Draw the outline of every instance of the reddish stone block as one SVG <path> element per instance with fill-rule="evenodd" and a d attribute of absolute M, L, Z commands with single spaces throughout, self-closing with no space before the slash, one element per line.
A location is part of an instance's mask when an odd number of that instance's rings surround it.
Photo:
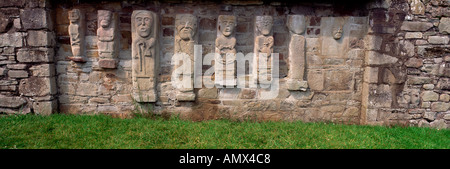
<path fill-rule="evenodd" d="M 163 36 L 174 36 L 174 30 L 171 28 L 164 28 L 163 31 Z"/>
<path fill-rule="evenodd" d="M 174 25 L 175 23 L 175 19 L 172 17 L 162 17 L 162 25 Z"/>
<path fill-rule="evenodd" d="M 209 30 L 214 31 L 216 28 L 216 20 L 214 19 L 202 18 L 201 20 L 200 18 L 200 23 L 199 25 L 200 29 L 207 30 Z"/>
<path fill-rule="evenodd" d="M 100 59 L 99 62 L 99 67 L 104 68 L 108 68 L 112 69 L 117 67 L 117 63 L 116 60 L 112 59 Z"/>

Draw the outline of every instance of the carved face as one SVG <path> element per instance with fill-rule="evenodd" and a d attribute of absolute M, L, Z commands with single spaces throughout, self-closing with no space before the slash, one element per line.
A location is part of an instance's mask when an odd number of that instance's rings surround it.
<path fill-rule="evenodd" d="M 264 35 L 269 35 L 271 32 L 273 24 L 273 18 L 270 16 L 264 16 L 260 18 L 259 21 L 257 19 L 257 29 Z"/>
<path fill-rule="evenodd" d="M 105 28 L 109 27 L 109 26 L 111 22 L 111 18 L 112 14 L 111 11 L 107 11 L 103 10 L 102 11 L 98 11 L 98 17 L 99 23 L 101 27 Z"/>
<path fill-rule="evenodd" d="M 139 36 L 144 37 L 144 38 L 149 36 L 151 32 L 151 28 L 153 21 L 153 19 L 150 13 L 146 13 L 143 12 L 139 13 L 138 13 L 135 18 L 135 24 L 136 32 L 137 32 Z"/>
<path fill-rule="evenodd" d="M 302 34 L 305 30 L 305 17 L 302 15 L 290 15 L 288 16 L 287 25 L 288 27 L 291 32 L 295 34 Z"/>
<path fill-rule="evenodd" d="M 233 16 L 219 16 L 219 29 L 222 33 L 223 35 L 228 37 L 229 36 L 232 34 L 235 28 L 236 24 L 236 18 Z"/>
<path fill-rule="evenodd" d="M 69 13 L 69 19 L 71 23 L 74 23 L 78 22 L 79 18 L 80 20 L 80 14 L 79 10 L 75 9 L 71 11 L 69 11 L 68 15 Z"/>
<path fill-rule="evenodd" d="M 184 40 L 192 40 L 192 38 L 195 34 L 197 26 L 196 19 L 195 17 L 187 15 L 188 16 L 180 16 L 182 17 L 178 19 L 176 23 L 176 27 L 178 32 L 179 37 Z"/>
<path fill-rule="evenodd" d="M 338 40 L 342 37 L 343 31 L 342 27 L 337 27 L 333 29 L 332 35 L 334 39 Z"/>

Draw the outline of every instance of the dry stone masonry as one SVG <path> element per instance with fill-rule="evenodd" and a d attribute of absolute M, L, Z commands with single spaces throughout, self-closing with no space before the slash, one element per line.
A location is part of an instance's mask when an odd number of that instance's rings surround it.
<path fill-rule="evenodd" d="M 5 114 L 33 114 L 48 115 L 54 113 L 83 114 L 110 114 L 123 117 L 142 111 L 158 114 L 169 114 L 196 121 L 215 119 L 274 121 L 315 121 L 370 125 L 398 125 L 441 128 L 450 128 L 450 0 L 374 0 L 346 2 L 326 0 L 317 2 L 311 0 L 295 2 L 273 1 L 241 1 L 237 0 L 217 2 L 175 1 L 158 0 L 154 1 L 100 1 L 0 0 L 0 113 Z"/>

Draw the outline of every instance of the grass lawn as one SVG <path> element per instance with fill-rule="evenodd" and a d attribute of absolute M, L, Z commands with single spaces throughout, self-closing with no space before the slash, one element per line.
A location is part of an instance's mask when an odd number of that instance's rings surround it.
<path fill-rule="evenodd" d="M 64 115 L 56 114 L 49 116 L 23 115 L 0 117 L 0 148 L 37 149 L 90 149 L 94 148 L 105 149 L 148 149 L 161 148 L 165 149 L 194 148 L 200 148 L 225 149 L 229 148 L 244 149 L 293 149 L 316 148 L 323 149 L 330 148 L 345 149 L 349 148 L 390 149 L 394 148 L 403 149 L 432 149 L 437 148 L 450 149 L 450 130 L 439 130 L 426 128 L 408 127 L 393 127 L 348 125 L 317 123 L 289 122 L 236 122 L 225 120 L 219 120 L 199 122 L 184 121 L 176 118 L 167 120 L 160 118 L 153 119 L 140 117 L 140 118 L 121 119 L 103 115 L 90 116 L 86 115 Z"/>

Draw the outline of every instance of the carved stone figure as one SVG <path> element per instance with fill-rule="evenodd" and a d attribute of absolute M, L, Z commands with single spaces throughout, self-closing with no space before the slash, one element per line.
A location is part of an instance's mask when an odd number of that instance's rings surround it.
<path fill-rule="evenodd" d="M 179 88 L 178 92 L 176 97 L 178 101 L 195 101 L 195 95 L 193 91 L 194 63 L 194 46 L 197 41 L 197 18 L 190 14 L 178 14 L 176 16 L 175 25 L 176 29 L 174 47 L 174 54 L 177 55 L 183 55 L 183 54 L 187 55 L 190 60 L 190 65 L 183 63 L 181 69 L 186 71 L 175 72 L 179 77 L 181 73 L 185 76 L 189 76 L 190 74 L 191 81 L 188 82 L 191 84 L 183 84 L 183 86 L 191 86 L 189 87 L 185 87 Z M 177 69 L 181 66 L 177 64 L 173 68 Z M 188 70 L 189 65 L 191 70 Z"/>
<path fill-rule="evenodd" d="M 254 52 L 256 56 L 253 61 L 254 61 L 253 68 L 253 83 L 270 84 L 271 80 L 271 67 L 272 59 L 271 54 L 273 51 L 274 39 L 272 35 L 273 20 L 273 16 L 256 16 L 255 31 L 255 41 Z M 263 61 L 259 59 L 261 59 L 266 59 Z M 266 64 L 260 64 L 264 62 Z"/>
<path fill-rule="evenodd" d="M 367 32 L 366 26 L 367 22 L 366 17 L 321 17 L 321 35 L 319 39 L 321 42 L 321 53 L 328 58 L 344 59 L 348 57 L 347 53 L 350 48 L 351 42 L 355 42 L 364 37 Z"/>
<path fill-rule="evenodd" d="M 77 62 L 86 62 L 84 55 L 84 46 L 85 48 L 84 41 L 84 18 L 82 14 L 79 9 L 74 9 L 68 12 L 69 16 L 68 18 L 70 22 L 70 24 L 68 28 L 68 30 L 70 37 L 70 44 L 72 49 L 72 53 L 74 55 L 68 58 L 71 60 Z"/>
<path fill-rule="evenodd" d="M 135 10 L 132 14 L 131 20 L 132 32 L 132 71 L 133 93 L 133 98 L 138 102 L 156 102 L 156 92 L 155 88 L 156 84 L 156 72 L 158 56 L 157 39 L 157 28 L 158 24 L 157 18 L 155 13 L 145 10 Z"/>
<path fill-rule="evenodd" d="M 216 58 L 215 65 L 215 84 L 222 86 L 236 86 L 235 73 L 235 69 L 236 51 L 235 47 L 236 43 L 236 39 L 234 34 L 234 30 L 236 26 L 236 17 L 231 15 L 219 15 L 218 19 L 217 36 L 215 43 L 215 49 L 216 53 L 220 54 L 220 58 Z"/>
<path fill-rule="evenodd" d="M 305 57 L 305 37 L 303 36 L 306 27 L 305 22 L 305 17 L 302 15 L 289 15 L 287 18 L 287 26 L 290 32 L 289 53 L 289 68 L 287 84 L 287 90 L 299 90 L 306 91 L 307 85 L 307 81 L 304 80 L 306 58 Z"/>
<path fill-rule="evenodd" d="M 118 24 L 117 16 L 110 11 L 106 10 L 98 10 L 98 27 L 97 31 L 98 41 L 97 43 L 99 56 L 100 58 L 99 62 L 99 66 L 103 68 L 116 68 L 117 64 L 115 59 L 118 55 L 118 47 L 119 43 L 118 28 L 117 24 Z"/>

